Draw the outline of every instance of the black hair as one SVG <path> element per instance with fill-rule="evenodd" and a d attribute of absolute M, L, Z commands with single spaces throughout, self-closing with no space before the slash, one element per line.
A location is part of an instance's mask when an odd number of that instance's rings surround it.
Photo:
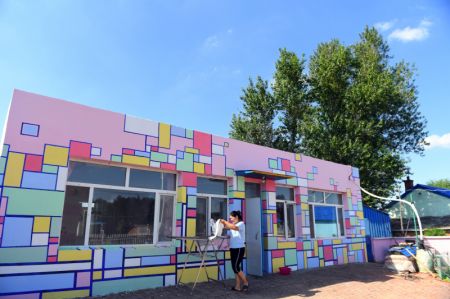
<path fill-rule="evenodd" d="M 243 220 L 242 216 L 241 211 L 237 210 L 233 210 L 235 211 L 230 212 L 230 215 L 234 217 L 237 217 L 239 221 L 243 221 Z"/>

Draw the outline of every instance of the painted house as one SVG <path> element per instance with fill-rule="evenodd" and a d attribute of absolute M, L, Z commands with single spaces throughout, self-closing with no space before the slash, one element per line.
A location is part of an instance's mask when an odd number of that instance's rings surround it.
<path fill-rule="evenodd" d="M 450 190 L 448 189 L 420 184 L 416 184 L 401 195 L 401 198 L 408 201 L 413 202 L 421 219 L 422 225 L 424 229 L 431 228 L 440 228 L 447 231 L 448 234 L 450 231 Z M 406 232 L 409 235 L 415 235 L 415 228 L 414 223 L 415 219 L 413 211 L 407 205 L 396 202 L 392 202 L 385 207 L 391 218 L 392 230 L 394 234 L 403 236 Z"/>
<path fill-rule="evenodd" d="M 15 90 L 8 114 L 0 163 L 0 298 L 70 298 L 173 285 L 177 282 L 190 243 L 173 240 L 170 236 L 203 236 L 211 234 L 210 222 L 227 216 L 231 210 L 242 210 L 247 226 L 247 252 L 243 267 L 248 274 L 260 275 L 279 271 L 279 267 L 287 266 L 295 270 L 366 261 L 365 230 L 358 169 L 294 153 L 282 151 L 119 113 L 98 109 L 22 91 Z M 219 251 L 219 263 L 208 261 L 206 268 L 210 277 L 218 278 L 219 269 L 228 278 L 234 277 L 226 247 Z M 182 278 L 183 282 L 194 281 L 199 265 L 198 260 L 190 260 Z M 201 280 L 207 277 L 202 271 Z"/>

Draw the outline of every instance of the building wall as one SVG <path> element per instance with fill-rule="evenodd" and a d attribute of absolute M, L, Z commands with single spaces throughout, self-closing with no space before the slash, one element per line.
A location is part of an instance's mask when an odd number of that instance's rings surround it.
<path fill-rule="evenodd" d="M 65 298 L 104 294 L 153 287 L 175 285 L 186 255 L 186 243 L 177 241 L 166 247 L 156 245 L 75 247 L 59 246 L 65 187 L 70 159 L 83 159 L 138 166 L 177 172 L 178 176 L 176 215 L 176 233 L 183 236 L 195 235 L 197 182 L 197 175 L 228 179 L 229 210 L 242 210 L 245 218 L 245 178 L 234 175 L 236 170 L 253 169 L 291 175 L 292 179 L 277 182 L 269 180 L 262 182 L 263 225 L 264 241 L 264 268 L 266 272 L 277 272 L 280 266 L 288 266 L 295 270 L 347 263 L 366 261 L 365 233 L 358 169 L 301 155 L 272 149 L 196 131 L 76 104 L 16 90 L 10 107 L 0 164 L 1 199 L 0 210 L 0 298 L 35 298 Z M 310 238 L 308 195 L 309 188 L 343 193 L 344 203 L 345 238 L 316 240 Z M 297 238 L 291 242 L 277 237 L 275 198 L 276 184 L 295 186 Z M 219 252 L 220 264 L 210 261 L 207 268 L 210 276 L 218 278 L 218 266 L 227 279 L 233 277 L 228 250 Z M 194 281 L 198 263 L 193 262 L 183 276 L 183 282 Z M 205 280 L 207 275 L 203 272 L 200 280 Z"/>
<path fill-rule="evenodd" d="M 420 217 L 442 217 L 450 215 L 450 198 L 445 197 L 426 190 L 418 189 L 413 189 L 404 199 L 414 203 L 415 206 Z M 396 203 L 388 209 L 389 214 L 392 219 L 400 219 L 400 203 Z M 404 218 L 410 218 L 414 217 L 414 214 L 410 207 L 403 203 L 401 210 Z"/>

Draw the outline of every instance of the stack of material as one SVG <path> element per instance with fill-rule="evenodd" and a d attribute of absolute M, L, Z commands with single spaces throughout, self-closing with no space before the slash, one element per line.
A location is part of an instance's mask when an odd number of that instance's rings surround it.
<path fill-rule="evenodd" d="M 415 258 L 416 251 L 416 247 L 408 244 L 400 244 L 399 246 L 395 246 L 390 248 L 389 253 L 385 258 L 385 266 L 389 269 L 398 272 L 408 272 L 413 273 L 418 272 L 418 269 Z"/>

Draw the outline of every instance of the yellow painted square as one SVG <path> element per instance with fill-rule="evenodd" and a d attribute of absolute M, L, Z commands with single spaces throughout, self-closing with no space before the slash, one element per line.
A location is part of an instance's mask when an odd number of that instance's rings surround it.
<path fill-rule="evenodd" d="M 295 160 L 297 161 L 301 161 L 302 159 L 301 158 L 301 154 L 297 154 L 299 153 L 295 154 Z"/>
<path fill-rule="evenodd" d="M 278 245 L 278 249 L 296 249 L 296 242 L 279 242 Z"/>
<path fill-rule="evenodd" d="M 50 221 L 51 221 L 50 217 L 35 217 L 34 220 L 33 228 L 33 232 L 42 232 L 44 233 L 49 232 L 50 228 Z"/>
<path fill-rule="evenodd" d="M 285 266 L 284 257 L 280 257 L 278 258 L 273 258 L 272 261 L 272 269 L 274 273 L 277 272 L 279 272 L 279 267 L 283 267 Z"/>
<path fill-rule="evenodd" d="M 142 276 L 146 275 L 167 274 L 174 274 L 175 272 L 175 266 L 155 266 L 151 267 L 145 267 L 137 268 L 125 269 L 124 272 L 124 276 L 128 277 L 129 276 Z"/>
<path fill-rule="evenodd" d="M 67 166 L 69 150 L 68 148 L 50 145 L 46 145 L 45 147 L 44 156 L 44 164 L 56 165 L 61 166 Z"/>
<path fill-rule="evenodd" d="M 170 148 L 170 125 L 163 123 L 159 123 L 159 147 L 166 148 Z"/>
<path fill-rule="evenodd" d="M 180 203 L 186 203 L 187 194 L 187 190 L 186 187 L 178 187 L 177 194 L 178 192 L 177 197 L 177 201 Z"/>
<path fill-rule="evenodd" d="M 58 253 L 58 262 L 67 261 L 74 261 L 91 260 L 91 255 L 92 251 L 90 250 L 59 250 Z"/>
<path fill-rule="evenodd" d="M 341 244 L 342 243 L 341 239 L 334 239 L 333 242 L 333 244 Z"/>
<path fill-rule="evenodd" d="M 320 267 L 324 267 L 324 260 L 322 259 L 320 259 Z"/>
<path fill-rule="evenodd" d="M 185 152 L 196 154 L 199 154 L 199 150 L 195 148 L 193 148 L 187 147 L 185 150 Z"/>
<path fill-rule="evenodd" d="M 21 153 L 17 153 L 11 152 L 9 154 L 5 172 L 4 185 L 7 186 L 16 187 L 20 187 L 22 176 L 23 166 L 24 168 L 25 155 Z"/>
<path fill-rule="evenodd" d="M 204 164 L 202 163 L 200 163 L 194 162 L 194 172 L 197 173 L 204 174 L 205 170 Z"/>
<path fill-rule="evenodd" d="M 48 292 L 44 292 L 42 295 L 42 299 L 62 299 L 77 298 L 81 298 L 88 297 L 89 295 L 89 291 L 90 290 L 87 289 L 83 290 L 74 290 L 66 291 Z"/>
<path fill-rule="evenodd" d="M 102 271 L 94 271 L 93 274 L 93 280 L 98 280 L 102 279 Z"/>
<path fill-rule="evenodd" d="M 211 267 L 201 268 L 198 282 L 203 282 L 207 281 L 206 270 L 207 272 L 209 277 L 215 279 L 219 278 L 218 277 L 218 267 L 216 266 L 209 266 Z M 181 282 L 184 283 L 191 283 L 195 282 L 196 276 L 197 278 L 198 268 L 188 268 L 183 271 L 181 278 Z M 177 277 L 179 278 L 182 270 L 178 270 L 177 273 Z"/>
<path fill-rule="evenodd" d="M 187 223 L 186 236 L 190 237 L 195 236 L 196 232 L 196 219 L 192 218 L 188 218 L 187 221 Z"/>
<path fill-rule="evenodd" d="M 225 259 L 231 259 L 230 251 L 226 250 L 228 251 L 225 251 Z"/>
<path fill-rule="evenodd" d="M 139 165 L 144 166 L 149 166 L 149 158 L 147 157 L 136 156 L 128 155 L 124 154 L 122 157 L 122 161 L 123 163 Z"/>

